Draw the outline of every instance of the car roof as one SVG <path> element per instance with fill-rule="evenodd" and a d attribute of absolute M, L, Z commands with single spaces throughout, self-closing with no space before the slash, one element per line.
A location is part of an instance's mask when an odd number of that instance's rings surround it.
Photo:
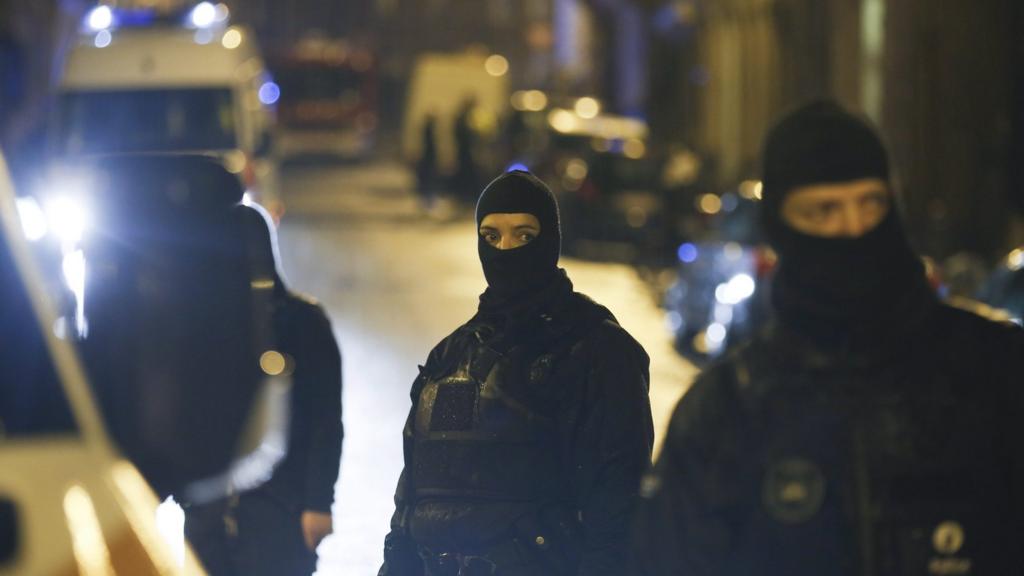
<path fill-rule="evenodd" d="M 92 37 L 87 37 L 69 53 L 61 80 L 61 89 L 95 90 L 117 88 L 156 88 L 172 86 L 229 86 L 249 79 L 263 71 L 263 64 L 258 55 L 250 32 L 243 27 L 232 27 L 225 30 L 192 30 L 169 27 L 165 28 L 114 30 L 111 34 L 109 46 L 97 47 Z M 235 38 L 239 41 L 236 47 L 228 49 L 225 44 L 232 45 Z"/>

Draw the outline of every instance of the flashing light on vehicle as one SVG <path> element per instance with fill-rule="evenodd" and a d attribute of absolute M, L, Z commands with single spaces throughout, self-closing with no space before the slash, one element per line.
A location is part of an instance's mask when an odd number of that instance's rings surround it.
<path fill-rule="evenodd" d="M 217 8 L 210 2 L 204 1 L 196 5 L 189 14 L 189 22 L 193 27 L 202 29 L 208 28 L 217 22 Z"/>
<path fill-rule="evenodd" d="M 243 38 L 242 33 L 238 30 L 233 28 L 226 31 L 222 37 L 221 42 L 223 47 L 230 50 L 237 49 L 242 43 Z"/>
<path fill-rule="evenodd" d="M 92 9 L 88 14 L 86 18 L 86 22 L 89 29 L 95 32 L 106 30 L 113 25 L 114 17 L 113 13 L 110 7 L 105 5 L 101 5 Z"/>
<path fill-rule="evenodd" d="M 258 96 L 261 103 L 265 105 L 274 105 L 280 98 L 281 93 L 280 88 L 274 81 L 267 81 L 262 84 L 258 92 Z"/>
<path fill-rule="evenodd" d="M 65 243 L 72 245 L 80 241 L 89 226 L 90 219 L 87 211 L 79 198 L 69 194 L 55 196 L 45 204 L 45 212 L 49 230 Z"/>
<path fill-rule="evenodd" d="M 575 104 L 574 109 L 577 115 L 585 119 L 594 119 L 600 112 L 600 105 L 598 101 L 591 97 L 584 97 L 578 99 Z"/>
<path fill-rule="evenodd" d="M 99 31 L 94 38 L 94 46 L 97 48 L 104 48 L 110 45 L 112 41 L 112 33 L 108 30 L 104 29 Z"/>
<path fill-rule="evenodd" d="M 721 283 L 716 287 L 715 294 L 715 298 L 719 303 L 729 305 L 735 305 L 751 297 L 755 291 L 756 285 L 753 279 L 750 275 L 743 273 L 734 275 L 728 282 Z"/>
<path fill-rule="evenodd" d="M 697 260 L 698 256 L 698 249 L 693 243 L 683 243 L 678 247 L 677 253 L 679 260 L 684 263 L 691 263 Z"/>
<path fill-rule="evenodd" d="M 18 197 L 16 200 L 16 207 L 24 234 L 27 240 L 34 242 L 39 240 L 45 237 L 49 229 L 45 213 L 34 198 L 30 197 Z"/>
<path fill-rule="evenodd" d="M 495 77 L 500 77 L 505 75 L 509 69 L 509 62 L 505 57 L 497 54 L 493 54 L 487 58 L 484 65 L 488 74 Z"/>

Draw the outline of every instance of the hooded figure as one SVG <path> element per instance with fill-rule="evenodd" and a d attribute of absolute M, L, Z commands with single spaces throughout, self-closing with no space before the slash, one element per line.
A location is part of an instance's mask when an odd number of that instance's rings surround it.
<path fill-rule="evenodd" d="M 476 214 L 479 256 L 488 285 L 476 314 L 433 349 L 412 386 L 412 408 L 404 431 L 405 463 L 396 494 L 396 509 L 385 545 L 382 575 L 482 574 L 536 576 L 573 574 L 620 575 L 627 571 L 628 523 L 641 473 L 649 463 L 653 433 L 648 394 L 648 355 L 621 327 L 608 310 L 575 291 L 564 270 L 558 268 L 560 233 L 557 203 L 548 188 L 532 174 L 516 171 L 499 176 L 481 193 Z"/>
<path fill-rule="evenodd" d="M 938 302 L 929 289 L 920 260 L 911 249 L 896 209 L 885 147 L 870 125 L 830 101 L 810 103 L 782 119 L 767 135 L 763 155 L 763 225 L 780 259 L 770 294 L 777 317 L 756 336 L 704 371 L 676 407 L 659 461 L 644 482 L 634 537 L 636 574 L 738 575 L 1005 574 L 1021 566 L 1014 552 L 1024 533 L 1024 458 L 1018 444 L 1024 436 L 1024 396 L 1014 366 L 1024 355 L 1024 336 L 1018 328 L 996 324 Z"/>
<path fill-rule="evenodd" d="M 286 370 L 291 372 L 291 381 L 287 452 L 269 479 L 257 488 L 212 502 L 194 503 L 184 500 L 186 537 L 211 576 L 296 576 L 313 574 L 316 564 L 316 545 L 332 531 L 331 506 L 339 470 L 343 435 L 341 416 L 341 359 L 328 316 L 317 302 L 288 290 L 278 269 L 276 236 L 269 215 L 258 206 L 236 205 L 233 213 L 241 223 L 249 268 L 259 271 L 253 281 L 254 289 L 270 290 L 273 304 L 273 333 Z"/>

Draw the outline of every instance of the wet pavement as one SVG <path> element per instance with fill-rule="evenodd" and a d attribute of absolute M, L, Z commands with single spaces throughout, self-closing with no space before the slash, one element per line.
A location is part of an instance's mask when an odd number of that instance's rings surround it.
<path fill-rule="evenodd" d="M 284 198 L 288 208 L 279 231 L 284 273 L 291 287 L 319 299 L 329 312 L 342 350 L 344 377 L 343 412 L 346 435 L 334 510 L 335 533 L 320 545 L 319 575 L 375 575 L 393 507 L 392 494 L 402 465 L 401 432 L 410 404 L 409 387 L 432 346 L 472 315 L 485 282 L 477 259 L 474 227 L 470 211 L 442 203 L 426 214 L 413 194 L 411 175 L 398 164 L 380 163 L 362 166 L 305 166 L 284 171 Z M 672 408 L 693 377 L 695 369 L 674 352 L 663 314 L 647 286 L 629 266 L 564 260 L 575 287 L 611 309 L 622 325 L 642 343 L 652 358 L 651 398 L 659 442 Z"/>

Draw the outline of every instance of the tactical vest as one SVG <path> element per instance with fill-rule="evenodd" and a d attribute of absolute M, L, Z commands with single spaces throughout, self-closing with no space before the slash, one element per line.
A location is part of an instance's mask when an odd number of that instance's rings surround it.
<path fill-rule="evenodd" d="M 572 340 L 570 333 L 559 339 L 554 349 L 546 350 L 536 344 L 518 344 L 502 352 L 490 347 L 486 327 L 468 328 L 466 353 L 442 374 L 428 374 L 420 392 L 414 425 L 413 487 L 416 500 L 445 498 L 518 502 L 546 502 L 560 500 L 563 490 L 556 416 L 559 406 L 551 400 L 555 391 L 548 379 L 558 363 L 570 354 Z"/>

